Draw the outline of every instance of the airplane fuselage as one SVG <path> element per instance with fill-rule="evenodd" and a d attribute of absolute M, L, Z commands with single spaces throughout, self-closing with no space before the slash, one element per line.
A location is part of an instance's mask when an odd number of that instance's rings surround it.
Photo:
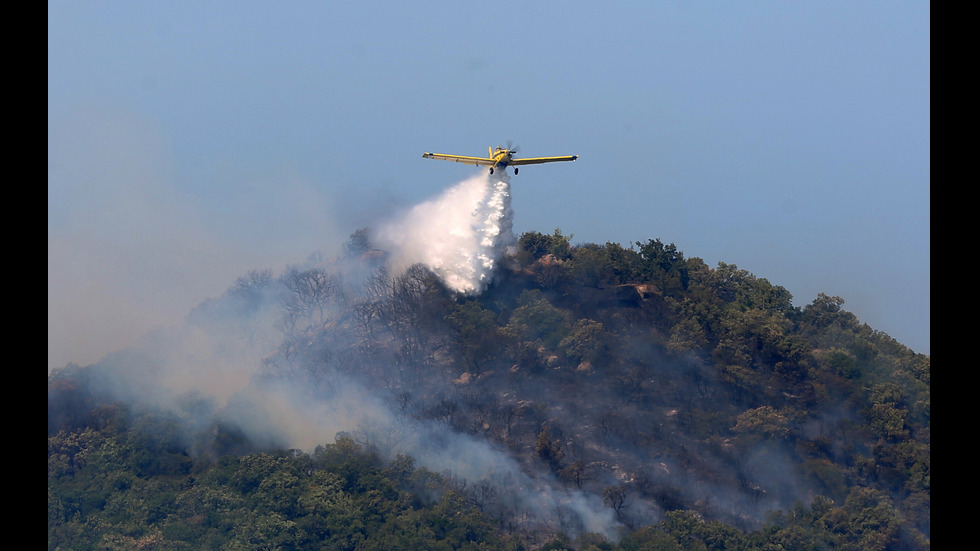
<path fill-rule="evenodd" d="M 496 150 L 490 149 L 490 157 L 494 162 L 493 167 L 506 167 L 511 161 L 513 157 L 513 153 L 509 150 L 503 149 L 498 147 Z"/>

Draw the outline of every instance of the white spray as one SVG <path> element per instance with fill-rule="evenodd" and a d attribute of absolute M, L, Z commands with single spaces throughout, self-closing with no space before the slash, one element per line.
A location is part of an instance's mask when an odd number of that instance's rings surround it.
<path fill-rule="evenodd" d="M 396 273 L 415 263 L 422 263 L 439 276 L 450 289 L 462 294 L 479 294 L 492 280 L 497 261 L 515 245 L 516 241 L 512 232 L 512 217 L 509 178 L 505 170 L 498 170 L 493 176 L 483 171 L 449 189 L 437 198 L 417 205 L 393 222 L 378 229 L 374 237 L 376 245 L 392 253 L 391 264 Z"/>

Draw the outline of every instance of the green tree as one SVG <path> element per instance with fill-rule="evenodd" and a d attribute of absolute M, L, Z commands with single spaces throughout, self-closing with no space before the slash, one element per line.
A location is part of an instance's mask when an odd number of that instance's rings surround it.
<path fill-rule="evenodd" d="M 617 243 L 607 242 L 604 248 L 605 253 L 608 258 L 608 264 L 613 274 L 615 283 L 638 283 L 642 281 L 643 277 L 643 260 L 638 252 L 631 248 L 625 248 Z"/>
<path fill-rule="evenodd" d="M 882 551 L 897 543 L 896 538 L 902 523 L 901 515 L 894 507 L 891 499 L 882 492 L 869 488 L 859 488 L 852 490 L 842 507 L 833 507 L 826 511 L 820 519 L 831 532 L 840 533 L 843 537 L 839 549 L 858 551 Z"/>
<path fill-rule="evenodd" d="M 523 290 L 518 300 L 519 306 L 514 309 L 505 328 L 507 334 L 521 342 L 539 340 L 548 349 L 554 350 L 570 331 L 571 314 L 552 305 L 544 296 L 539 289 Z"/>
<path fill-rule="evenodd" d="M 636 242 L 641 262 L 641 277 L 656 284 L 667 294 L 677 294 L 688 287 L 688 275 L 686 263 L 682 254 L 673 243 L 665 244 L 659 239 L 652 239 L 645 242 Z"/>
<path fill-rule="evenodd" d="M 579 319 L 566 337 L 561 340 L 558 347 L 560 352 L 564 354 L 572 363 L 582 366 L 592 366 L 602 357 L 608 353 L 612 336 L 606 331 L 602 323 L 587 319 Z"/>
<path fill-rule="evenodd" d="M 476 301 L 465 301 L 455 304 L 448 318 L 456 331 L 457 337 L 457 342 L 463 362 L 467 369 L 477 375 L 481 374 L 485 365 L 495 360 L 500 350 L 499 343 L 501 338 L 495 313 L 485 309 Z"/>
<path fill-rule="evenodd" d="M 736 425 L 731 429 L 737 433 L 761 436 L 766 438 L 783 439 L 789 436 L 791 417 L 784 411 L 779 411 L 768 405 L 748 410 L 738 415 Z"/>
<path fill-rule="evenodd" d="M 563 235 L 560 229 L 556 228 L 551 236 L 535 231 L 526 232 L 519 237 L 517 258 L 524 264 L 528 264 L 548 254 L 552 255 L 558 260 L 568 260 L 571 256 L 571 235 L 567 236 Z"/>
<path fill-rule="evenodd" d="M 669 351 L 673 354 L 679 354 L 687 352 L 695 352 L 703 349 L 708 345 L 706 332 L 700 323 L 694 319 L 688 318 L 681 320 L 673 326 L 667 346 Z"/>
<path fill-rule="evenodd" d="M 603 284 L 614 280 L 614 274 L 606 248 L 593 244 L 586 244 L 572 248 L 569 270 L 572 279 L 579 284 L 588 287 L 600 288 Z"/>

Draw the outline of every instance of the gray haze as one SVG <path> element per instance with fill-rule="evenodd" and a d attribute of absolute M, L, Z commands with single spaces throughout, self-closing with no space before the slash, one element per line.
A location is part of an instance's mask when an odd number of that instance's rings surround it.
<path fill-rule="evenodd" d="M 240 429 L 255 442 L 312 452 L 317 445 L 333 442 L 339 434 L 349 434 L 365 445 L 373 446 L 389 461 L 401 453 L 415 458 L 421 467 L 451 476 L 467 485 L 490 484 L 495 490 L 493 503 L 514 512 L 537 530 L 576 532 L 584 530 L 618 538 L 623 528 L 601 498 L 563 486 L 549 476 L 527 472 L 506 452 L 486 441 L 453 431 L 437 421 L 421 421 L 394 408 L 391 397 L 370 389 L 350 375 L 359 372 L 395 373 L 396 365 L 364 365 L 343 370 L 324 356 L 303 351 L 319 339 L 317 331 L 349 315 L 369 297 L 370 271 L 361 270 L 358 258 L 341 260 L 316 254 L 280 270 L 284 275 L 314 272 L 328 274 L 337 286 L 316 308 L 294 312 L 288 278 L 273 277 L 267 284 L 248 287 L 249 276 L 243 276 L 217 299 L 202 302 L 179 323 L 154 330 L 139 338 L 136 345 L 110 354 L 95 366 L 103 390 L 129 403 L 163 408 L 183 417 L 188 427 L 207 427 L 217 418 Z M 425 262 L 452 289 L 462 295 L 480 292 L 494 277 L 496 263 L 514 243 L 507 175 L 490 178 L 483 171 L 450 188 L 439 197 L 397 214 L 377 232 L 386 248 L 396 277 L 417 262 Z M 352 345 L 356 336 L 342 337 L 341 347 Z M 188 408 L 187 403 L 208 405 Z"/>

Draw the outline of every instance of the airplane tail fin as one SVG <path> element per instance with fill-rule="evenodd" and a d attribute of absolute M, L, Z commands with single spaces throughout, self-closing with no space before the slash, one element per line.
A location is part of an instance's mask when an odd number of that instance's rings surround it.
<path fill-rule="evenodd" d="M 493 157 L 493 147 L 491 146 L 489 147 L 488 148 L 488 157 L 492 159 Z"/>

